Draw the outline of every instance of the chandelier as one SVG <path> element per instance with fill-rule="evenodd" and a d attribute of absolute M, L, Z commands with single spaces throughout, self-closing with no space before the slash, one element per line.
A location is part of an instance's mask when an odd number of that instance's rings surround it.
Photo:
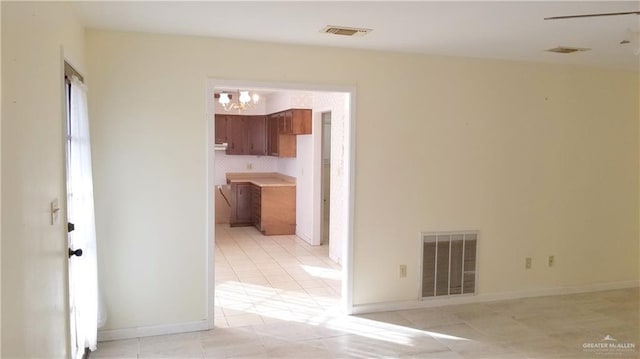
<path fill-rule="evenodd" d="M 219 104 L 223 107 L 225 111 L 229 112 L 230 111 L 236 110 L 240 112 L 258 103 L 260 96 L 256 93 L 250 95 L 248 91 L 243 91 L 237 90 L 237 100 L 233 102 L 233 95 L 228 92 L 221 92 L 215 96 L 218 100 Z"/>

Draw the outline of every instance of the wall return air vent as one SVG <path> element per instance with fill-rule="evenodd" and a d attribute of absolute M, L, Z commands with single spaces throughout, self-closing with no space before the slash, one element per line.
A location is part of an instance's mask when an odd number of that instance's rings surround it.
<path fill-rule="evenodd" d="M 421 298 L 424 299 L 433 297 L 475 294 L 476 290 L 477 256 L 477 248 L 478 232 L 465 232 L 452 232 L 422 233 L 421 239 L 422 249 L 422 258 Z"/>
<path fill-rule="evenodd" d="M 372 29 L 360 28 L 354 28 L 350 27 L 338 26 L 329 25 L 320 31 L 328 34 L 338 35 L 349 36 L 363 36 L 367 34 L 372 31 Z"/>

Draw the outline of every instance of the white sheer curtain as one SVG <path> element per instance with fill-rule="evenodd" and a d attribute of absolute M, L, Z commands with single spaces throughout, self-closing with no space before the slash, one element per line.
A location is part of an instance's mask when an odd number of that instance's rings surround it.
<path fill-rule="evenodd" d="M 84 348 L 96 350 L 98 321 L 99 323 L 98 298 L 96 241 L 91 156 L 86 89 L 85 85 L 74 76 L 70 82 L 68 164 L 68 221 L 75 224 L 75 230 L 69 233 L 70 244 L 72 249 L 82 249 L 83 253 L 78 257 L 72 257 L 69 264 L 70 272 L 70 285 L 72 305 L 75 305 L 76 339 L 80 350 L 78 354 L 82 354 Z"/>

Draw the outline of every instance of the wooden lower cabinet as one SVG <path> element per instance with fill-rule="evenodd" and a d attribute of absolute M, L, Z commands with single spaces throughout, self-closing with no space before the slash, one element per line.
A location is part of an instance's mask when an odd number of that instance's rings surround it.
<path fill-rule="evenodd" d="M 254 224 L 264 235 L 290 235 L 295 234 L 296 222 L 296 186 L 275 186 L 273 187 L 262 187 L 260 197 L 260 222 Z"/>
<path fill-rule="evenodd" d="M 252 202 L 252 187 L 256 187 L 249 183 L 233 183 L 231 186 L 231 207 L 230 226 L 244 226 L 253 224 L 253 219 L 251 214 Z"/>
<path fill-rule="evenodd" d="M 252 185 L 251 192 L 251 213 L 252 223 L 258 230 L 262 231 L 261 224 L 261 195 L 262 189 L 258 186 Z"/>
<path fill-rule="evenodd" d="M 239 226 L 254 226 L 265 235 L 286 235 L 295 234 L 296 220 L 296 186 L 274 186 L 260 187 L 250 183 L 233 183 L 231 191 L 231 211 L 230 224 L 232 227 Z"/>

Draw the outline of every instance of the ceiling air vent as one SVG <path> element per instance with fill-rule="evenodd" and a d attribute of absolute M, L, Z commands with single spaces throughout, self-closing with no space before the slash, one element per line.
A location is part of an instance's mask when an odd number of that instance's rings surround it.
<path fill-rule="evenodd" d="M 559 47 L 549 49 L 544 51 L 551 52 L 565 54 L 567 54 L 577 52 L 582 52 L 592 50 L 589 48 L 581 48 L 573 47 L 557 46 Z"/>
<path fill-rule="evenodd" d="M 358 28 L 347 27 L 341 26 L 337 26 L 329 25 L 320 31 L 329 34 L 348 36 L 363 36 L 367 34 L 372 31 L 372 29 Z"/>

